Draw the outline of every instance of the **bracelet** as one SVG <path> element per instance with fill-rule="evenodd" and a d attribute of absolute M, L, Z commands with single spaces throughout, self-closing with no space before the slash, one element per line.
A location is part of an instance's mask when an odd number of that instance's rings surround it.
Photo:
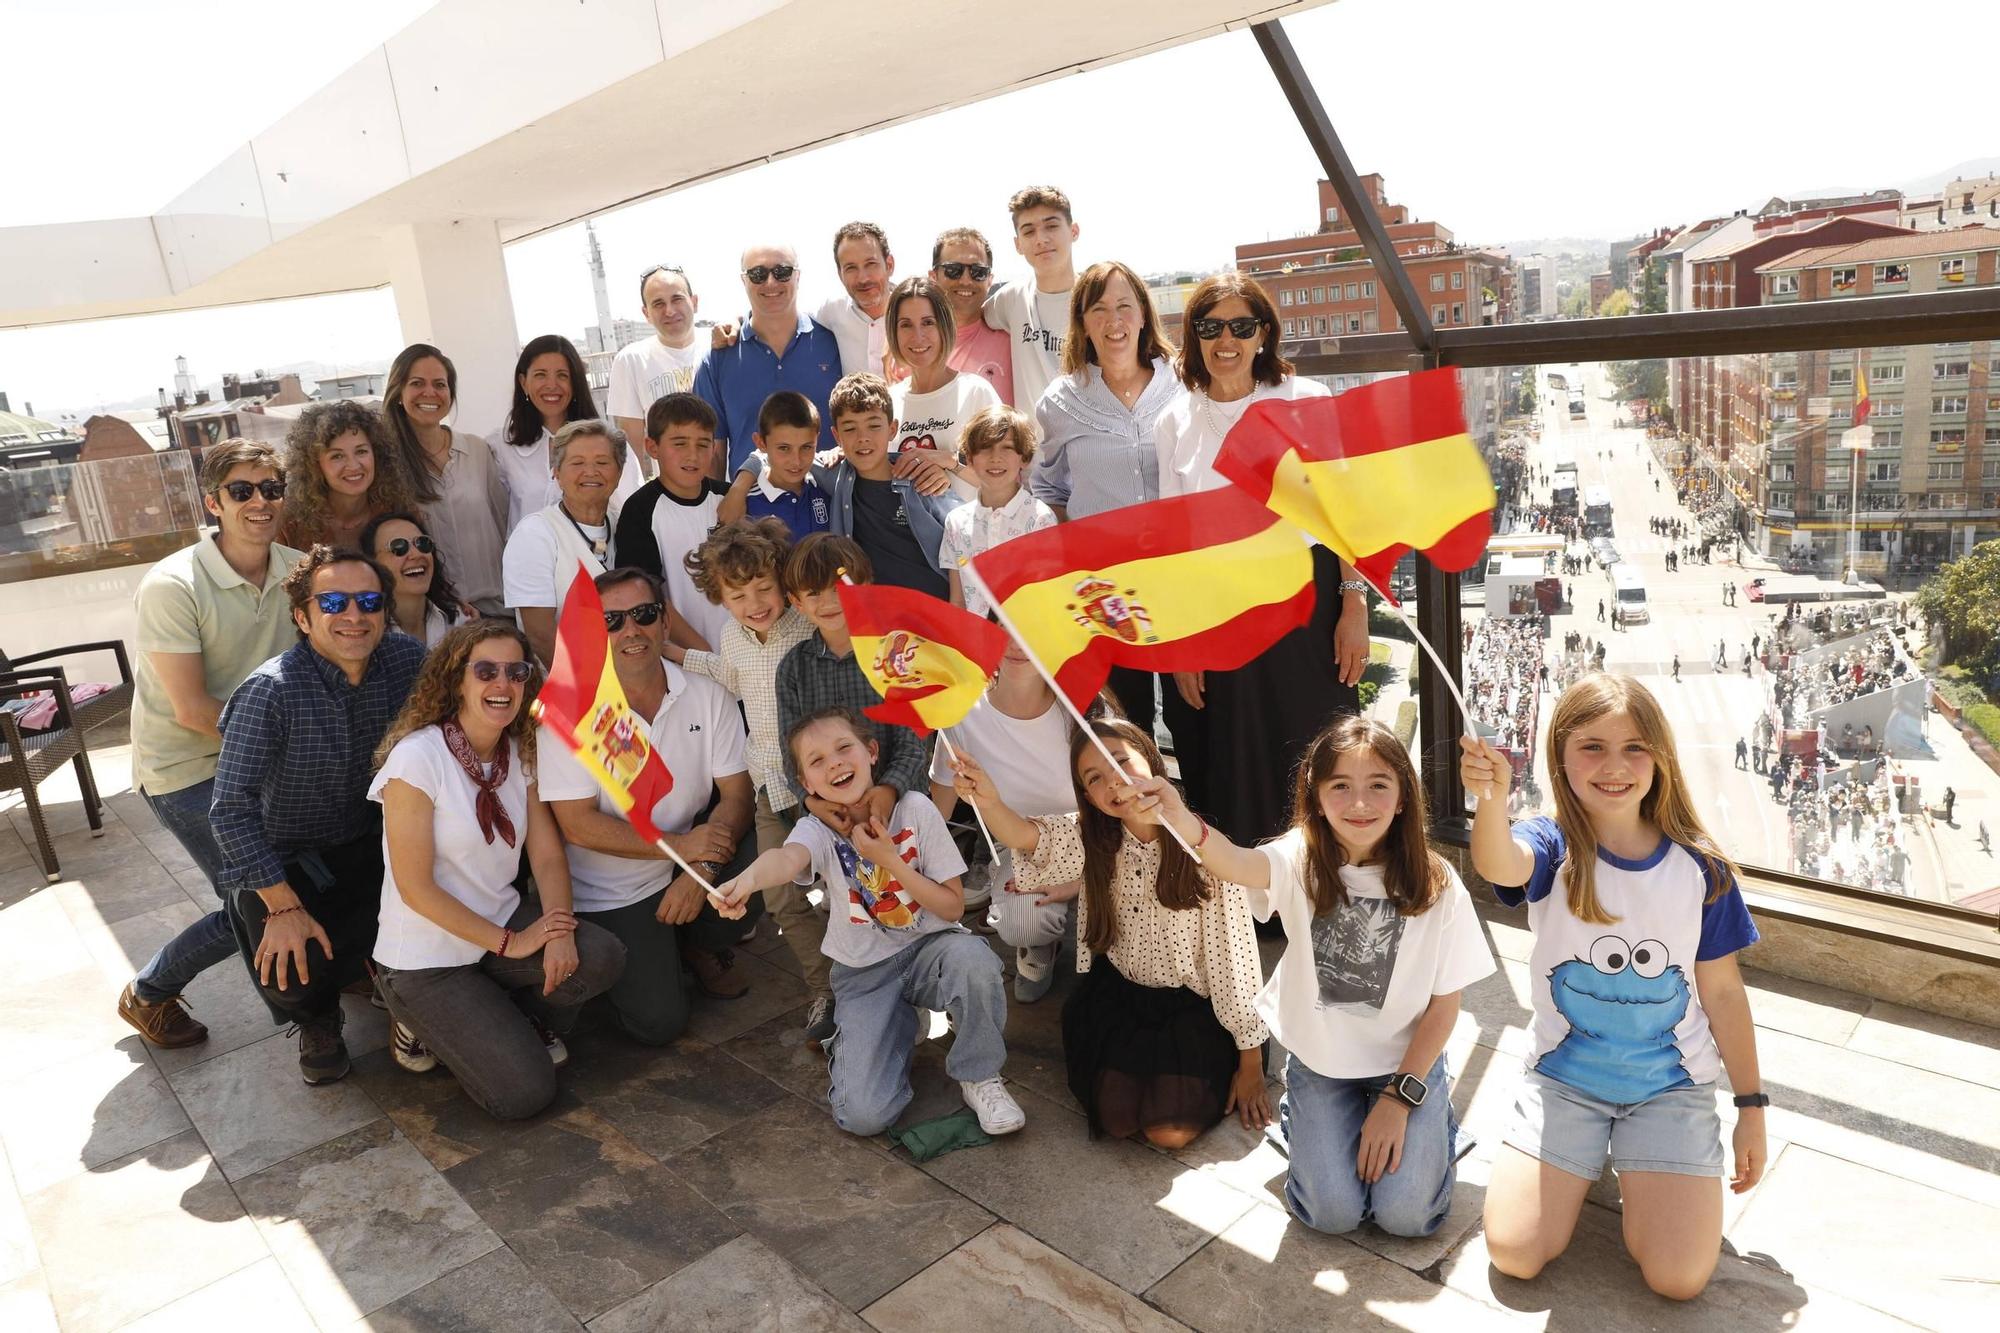
<path fill-rule="evenodd" d="M 296 904 L 290 907 L 273 911 L 267 911 L 266 921 L 278 916 L 295 912 L 304 911 L 303 904 Z"/>
<path fill-rule="evenodd" d="M 498 948 L 494 951 L 495 955 L 504 959 L 508 948 L 514 935 L 512 929 L 503 927 L 502 940 Z"/>
<path fill-rule="evenodd" d="M 1200 827 L 1200 833 L 1193 847 L 1197 850 L 1203 846 L 1207 840 L 1210 830 L 1204 819 L 1197 812 L 1195 816 Z"/>
<path fill-rule="evenodd" d="M 1350 592 L 1357 592 L 1365 594 L 1369 591 L 1371 586 L 1366 581 L 1357 579 L 1341 580 L 1338 585 L 1338 591 L 1343 594 Z"/>

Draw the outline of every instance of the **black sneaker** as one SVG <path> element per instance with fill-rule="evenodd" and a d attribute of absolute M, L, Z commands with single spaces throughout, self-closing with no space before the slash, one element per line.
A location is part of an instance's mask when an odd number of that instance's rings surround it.
<path fill-rule="evenodd" d="M 809 1007 L 805 1025 L 805 1034 L 809 1042 L 823 1044 L 832 1038 L 836 1030 L 833 997 L 829 994 L 815 996 Z"/>
<path fill-rule="evenodd" d="M 302 1021 L 298 1024 L 299 1042 L 299 1063 L 302 1076 L 308 1085 L 319 1085 L 337 1081 L 347 1075 L 352 1065 L 342 1034 L 345 1016 L 337 1006 L 327 1015 Z"/>

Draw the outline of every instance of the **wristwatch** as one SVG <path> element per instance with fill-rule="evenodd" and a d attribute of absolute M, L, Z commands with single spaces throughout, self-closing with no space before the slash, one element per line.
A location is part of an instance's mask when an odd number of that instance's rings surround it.
<path fill-rule="evenodd" d="M 1427 1096 L 1428 1090 L 1426 1083 L 1415 1075 L 1406 1073 L 1392 1075 L 1382 1090 L 1383 1095 L 1392 1097 L 1413 1109 L 1420 1107 Z"/>
<path fill-rule="evenodd" d="M 691 864 L 701 872 L 703 876 L 712 882 L 724 867 L 721 863 L 710 861 L 698 861 Z"/>
<path fill-rule="evenodd" d="M 1350 592 L 1357 592 L 1365 594 L 1370 590 L 1370 586 L 1364 579 L 1341 580 L 1338 585 L 1338 591 L 1343 594 Z"/>
<path fill-rule="evenodd" d="M 1746 1109 L 1751 1108 L 1765 1108 L 1771 1106 L 1771 1099 L 1768 1094 L 1759 1092 L 1735 1095 L 1733 1099 L 1733 1105 L 1738 1108 Z"/>

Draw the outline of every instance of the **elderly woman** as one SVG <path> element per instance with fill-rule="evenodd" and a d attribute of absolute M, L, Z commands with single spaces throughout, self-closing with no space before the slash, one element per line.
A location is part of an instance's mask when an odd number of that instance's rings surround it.
<path fill-rule="evenodd" d="M 630 454 L 624 435 L 605 421 L 592 419 L 568 423 L 555 433 L 550 450 L 559 494 L 557 500 L 521 521 L 508 540 L 503 561 L 504 592 L 540 662 L 553 663 L 556 626 L 561 607 L 580 564 L 592 578 L 614 566 L 611 550 L 617 507 L 616 490 Z"/>
<path fill-rule="evenodd" d="M 284 526 L 277 540 L 282 545 L 308 551 L 315 543 L 349 549 L 358 548 L 363 531 L 381 513 L 412 508 L 412 494 L 380 417 L 369 407 L 349 400 L 308 405 L 286 436 Z"/>
<path fill-rule="evenodd" d="M 420 343 L 405 348 L 390 365 L 381 415 L 430 537 L 451 554 L 461 576 L 461 596 L 483 614 L 500 616 L 505 610 L 500 579 L 500 563 L 507 531 L 508 496 L 488 446 L 478 437 L 454 430 L 448 422 L 456 407 L 457 377 L 454 363 L 437 347 Z"/>
<path fill-rule="evenodd" d="M 517 358 L 514 392 L 506 423 L 486 439 L 508 499 L 507 534 L 510 538 L 526 519 L 556 502 L 558 489 L 553 477 L 553 439 L 566 424 L 599 419 L 585 367 L 573 344 L 565 336 L 550 334 L 530 339 Z M 627 450 L 613 498 L 620 503 L 643 483 L 636 452 Z"/>
<path fill-rule="evenodd" d="M 1313 550 L 1317 595 L 1312 619 L 1235 672 L 1177 672 L 1169 717 L 1190 808 L 1203 811 L 1230 837 L 1247 844 L 1281 834 L 1288 821 L 1292 772 L 1309 743 L 1334 713 L 1359 711 L 1357 685 L 1368 658 L 1366 586 L 1346 563 L 1316 543 Z M 1204 280 L 1187 304 L 1179 372 L 1187 391 L 1162 413 L 1153 436 L 1162 497 L 1196 493 L 1228 484 L 1212 467 L 1226 435 L 1254 402 L 1326 396 L 1325 387 L 1297 376 L 1280 350 L 1277 316 L 1268 292 L 1255 280 L 1230 271 Z"/>
<path fill-rule="evenodd" d="M 1063 375 L 1052 382 L 1032 409 L 1043 438 L 1028 480 L 1031 492 L 1064 519 L 1080 518 L 1160 498 L 1154 428 L 1161 413 L 1181 391 L 1169 362 L 1175 351 L 1163 333 L 1143 280 L 1126 264 L 1103 261 L 1082 273 L 1071 294 L 1069 330 L 1063 353 Z M 1155 714 L 1153 673 L 1115 667 L 1109 683 L 1129 718 L 1150 732 Z"/>

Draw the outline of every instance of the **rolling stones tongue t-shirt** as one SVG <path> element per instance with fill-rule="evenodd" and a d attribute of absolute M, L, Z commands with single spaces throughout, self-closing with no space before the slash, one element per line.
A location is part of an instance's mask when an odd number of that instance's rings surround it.
<path fill-rule="evenodd" d="M 935 449 L 949 460 L 956 460 L 964 424 L 982 408 L 1001 404 L 1000 394 L 983 378 L 975 373 L 961 372 L 942 388 L 921 394 L 910 391 L 907 379 L 892 387 L 892 398 L 899 425 L 893 452 L 905 449 Z M 954 479 L 954 489 L 969 499 L 977 494 L 976 489 Z"/>
<path fill-rule="evenodd" d="M 1534 851 L 1535 869 L 1525 887 L 1494 887 L 1500 901 L 1512 907 L 1526 901 L 1535 942 L 1531 954 L 1534 1053 L 1531 1068 L 1607 1103 L 1633 1104 L 1674 1088 L 1714 1083 L 1719 1073 L 1720 1059 L 1695 987 L 1694 964 L 1721 958 L 1756 942 L 1756 931 L 1733 878 L 1711 903 L 1709 874 L 1691 851 L 1666 839 L 1647 857 L 1633 861 L 1599 849 L 1595 878 L 1598 901 L 1615 920 L 1607 925 L 1586 924 L 1570 914 L 1560 872 L 1567 852 L 1562 832 L 1552 818 L 1540 817 L 1515 825 L 1514 834 Z"/>

